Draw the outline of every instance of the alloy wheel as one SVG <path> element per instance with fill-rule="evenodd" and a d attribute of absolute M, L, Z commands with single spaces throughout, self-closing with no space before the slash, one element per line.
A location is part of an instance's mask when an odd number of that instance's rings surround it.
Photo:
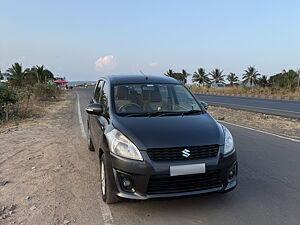
<path fill-rule="evenodd" d="M 106 184 L 105 173 L 105 169 L 103 161 L 101 163 L 101 187 L 102 195 L 105 196 L 106 192 Z"/>

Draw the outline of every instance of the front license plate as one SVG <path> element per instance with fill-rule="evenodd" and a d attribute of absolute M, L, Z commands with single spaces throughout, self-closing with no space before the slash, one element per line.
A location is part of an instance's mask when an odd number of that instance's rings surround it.
<path fill-rule="evenodd" d="M 194 164 L 186 165 L 170 166 L 170 176 L 175 176 L 184 175 L 195 174 L 204 173 L 206 172 L 205 163 L 200 163 L 202 164 Z"/>

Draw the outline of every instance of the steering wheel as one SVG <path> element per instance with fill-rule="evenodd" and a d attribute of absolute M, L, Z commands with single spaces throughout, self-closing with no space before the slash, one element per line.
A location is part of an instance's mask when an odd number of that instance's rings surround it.
<path fill-rule="evenodd" d="M 139 112 L 143 111 L 143 110 L 140 105 L 139 105 L 135 103 L 130 103 L 123 105 L 119 107 L 119 111 L 124 113 L 133 112 Z"/>

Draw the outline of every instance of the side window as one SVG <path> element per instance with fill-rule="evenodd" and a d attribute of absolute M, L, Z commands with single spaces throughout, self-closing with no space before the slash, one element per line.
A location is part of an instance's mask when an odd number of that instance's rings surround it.
<path fill-rule="evenodd" d="M 95 90 L 94 99 L 97 100 L 95 101 L 99 103 L 101 94 L 101 88 L 103 84 L 103 82 L 104 81 L 100 80 L 97 85 L 96 89 Z"/>
<path fill-rule="evenodd" d="M 186 89 L 182 86 L 180 85 L 176 85 L 174 88 L 178 102 L 180 103 L 178 104 L 184 104 L 189 102 L 193 102 L 194 100 L 189 94 Z"/>
<path fill-rule="evenodd" d="M 181 107 L 181 108 L 189 110 L 192 106 L 192 109 L 199 110 L 200 108 L 198 104 L 197 104 L 192 96 L 188 91 L 183 85 L 177 85 L 175 86 L 174 87 L 175 94 L 174 98 L 175 97 L 177 101 L 174 101 L 177 103 L 175 104 Z"/>
<path fill-rule="evenodd" d="M 109 87 L 107 83 L 105 81 L 103 87 L 101 90 L 101 96 L 99 104 L 100 103 L 104 108 L 106 112 L 108 109 L 108 101 L 109 91 Z"/>

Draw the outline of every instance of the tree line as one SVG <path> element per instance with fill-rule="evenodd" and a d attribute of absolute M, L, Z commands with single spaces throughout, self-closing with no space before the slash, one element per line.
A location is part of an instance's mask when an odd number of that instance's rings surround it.
<path fill-rule="evenodd" d="M 269 78 L 265 75 L 261 75 L 258 71 L 254 66 L 249 66 L 244 72 L 241 82 L 238 77 L 235 73 L 224 74 L 223 70 L 217 68 L 208 73 L 206 72 L 204 68 L 199 68 L 192 74 L 187 73 L 187 71 L 183 69 L 182 72 L 175 72 L 170 68 L 164 75 L 174 78 L 184 83 L 186 83 L 188 76 L 192 75 L 192 82 L 199 84 L 201 86 L 206 86 L 210 87 L 214 83 L 225 83 L 225 81 L 228 81 L 229 86 L 240 85 L 240 84 L 245 85 L 251 86 L 268 87 L 273 87 L 286 88 L 290 90 L 295 89 L 293 88 L 299 87 L 299 71 L 291 70 L 287 70 L 289 71 L 284 70 L 280 73 L 269 77 Z"/>
<path fill-rule="evenodd" d="M 3 76 L 7 76 L 8 78 L 8 86 L 15 88 L 32 86 L 38 83 L 45 83 L 49 81 L 54 79 L 54 76 L 52 72 L 44 67 L 44 65 L 40 66 L 36 65 L 31 68 L 27 68 L 23 70 L 22 66 L 23 65 L 18 63 L 14 63 L 11 67 L 6 70 L 6 73 L 1 74 L 3 78 Z"/>
<path fill-rule="evenodd" d="M 53 84 L 54 76 L 50 70 L 46 69 L 44 65 L 40 66 L 37 65 L 30 68 L 23 69 L 22 64 L 18 63 L 14 63 L 11 67 L 7 69 L 5 73 L 0 73 L 0 77 L 1 81 L 6 75 L 7 79 L 7 82 L 0 82 L 0 120 L 6 119 L 7 121 L 10 114 L 22 116 L 26 117 L 30 105 L 30 101 L 33 97 L 38 100 L 46 100 L 52 98 L 56 98 L 60 94 L 60 90 Z"/>

